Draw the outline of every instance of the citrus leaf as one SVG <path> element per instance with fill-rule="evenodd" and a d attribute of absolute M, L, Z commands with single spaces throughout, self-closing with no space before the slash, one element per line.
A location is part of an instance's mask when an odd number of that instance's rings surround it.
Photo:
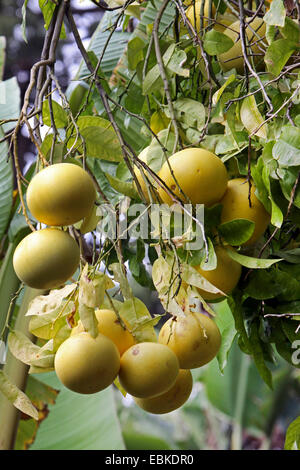
<path fill-rule="evenodd" d="M 234 43 L 232 39 L 226 35 L 213 29 L 212 29 L 205 34 L 203 46 L 205 51 L 210 55 L 218 55 L 226 52 L 233 47 Z"/>
<path fill-rule="evenodd" d="M 216 315 L 214 319 L 220 331 L 222 337 L 222 341 L 220 349 L 217 355 L 219 366 L 221 373 L 223 373 L 228 361 L 228 356 L 232 346 L 234 339 L 237 334 L 235 327 L 234 319 L 231 311 L 226 300 L 219 303 L 214 304 L 213 308 L 216 313 Z"/>
<path fill-rule="evenodd" d="M 272 374 L 265 362 L 263 350 L 260 337 L 259 336 L 257 323 L 253 322 L 250 328 L 250 338 L 252 353 L 253 358 L 260 375 L 266 384 L 273 390 Z"/>
<path fill-rule="evenodd" d="M 146 44 L 145 43 L 140 37 L 136 36 L 128 42 L 127 48 L 128 68 L 131 70 L 135 70 L 137 66 L 137 65 L 143 58 L 144 57 L 143 50 L 144 49 Z"/>
<path fill-rule="evenodd" d="M 88 273 L 88 264 L 86 264 L 82 272 L 79 283 L 79 293 L 78 300 L 80 304 L 83 304 L 90 308 L 97 308 L 103 303 L 104 299 L 105 291 L 115 286 L 112 281 L 107 275 L 102 272 L 96 272 Z"/>
<path fill-rule="evenodd" d="M 31 302 L 27 311 L 26 316 L 38 315 L 42 315 L 50 313 L 54 311 L 61 306 L 62 300 L 73 294 L 78 284 L 72 283 L 74 284 L 68 284 L 60 289 L 55 289 L 51 290 L 49 294 L 35 297 L 33 301 Z"/>
<path fill-rule="evenodd" d="M 139 199 L 139 196 L 137 191 L 135 188 L 134 184 L 131 182 L 126 182 L 122 181 L 107 173 L 105 173 L 105 175 L 109 182 L 112 187 L 113 188 L 117 191 L 124 195 L 129 197 L 132 199 Z"/>
<path fill-rule="evenodd" d="M 228 85 L 235 81 L 236 77 L 236 75 L 235 74 L 231 74 L 227 79 L 220 89 L 215 92 L 212 99 L 213 104 L 216 105 L 218 102 L 224 91 Z"/>
<path fill-rule="evenodd" d="M 180 50 L 182 49 L 175 48 L 174 52 L 171 57 L 170 61 L 169 61 L 167 66 L 167 70 L 172 72 L 176 74 L 177 75 L 182 76 L 186 78 L 189 77 L 190 73 L 189 69 L 183 67 L 187 60 L 187 56 L 185 52 L 186 51 Z"/>
<path fill-rule="evenodd" d="M 88 332 L 94 339 L 98 334 L 98 324 L 97 319 L 95 313 L 95 309 L 80 303 L 78 308 L 80 320 L 81 320 L 84 330 L 84 331 Z"/>
<path fill-rule="evenodd" d="M 283 1 L 281 0 L 273 0 L 271 3 L 270 9 L 269 10 L 265 15 L 263 19 L 267 25 L 279 26 L 283 27 L 285 23 L 286 13 L 285 7 Z"/>
<path fill-rule="evenodd" d="M 287 430 L 284 447 L 285 450 L 299 450 L 300 448 L 300 417 L 298 417 L 290 424 Z"/>
<path fill-rule="evenodd" d="M 279 228 L 280 228 L 283 222 L 283 214 L 281 210 L 274 200 L 272 194 L 271 184 L 269 175 L 269 171 L 268 167 L 264 166 L 263 169 L 262 173 L 262 177 L 265 187 L 267 188 L 269 200 L 271 201 L 271 223 L 275 226 Z"/>
<path fill-rule="evenodd" d="M 275 160 L 283 167 L 298 166 L 300 165 L 300 129 L 293 126 L 283 126 L 282 131 L 280 137 L 274 145 L 272 149 L 272 155 Z"/>
<path fill-rule="evenodd" d="M 121 291 L 125 300 L 128 300 L 133 298 L 133 293 L 129 283 L 123 271 L 122 266 L 118 263 L 114 263 L 109 266 L 109 269 L 113 271 L 114 276 L 114 280 L 120 284 Z"/>
<path fill-rule="evenodd" d="M 219 225 L 218 229 L 222 236 L 225 240 L 229 244 L 234 246 L 241 245 L 250 239 L 254 231 L 255 226 L 255 222 L 245 219 L 235 219 L 233 220 Z"/>
<path fill-rule="evenodd" d="M 251 269 L 265 269 L 280 261 L 282 261 L 282 259 L 264 259 L 251 257 L 244 255 L 242 255 L 234 250 L 232 250 L 228 248 L 226 248 L 227 253 L 232 259 L 236 261 L 243 266 L 244 266 Z"/>
<path fill-rule="evenodd" d="M 38 419 L 38 411 L 33 405 L 28 397 L 10 381 L 9 377 L 2 371 L 0 371 L 0 391 L 17 409 L 30 416 L 36 420 Z"/>
<path fill-rule="evenodd" d="M 279 28 L 282 36 L 286 39 L 288 39 L 293 42 L 298 43 L 300 38 L 300 32 L 298 22 L 288 17 L 286 17 L 284 26 Z"/>
<path fill-rule="evenodd" d="M 287 39 L 279 39 L 271 43 L 268 48 L 264 57 L 264 60 L 267 66 L 268 71 L 276 76 L 280 73 L 290 57 L 296 49 L 297 45 L 296 43 Z"/>
<path fill-rule="evenodd" d="M 250 96 L 245 98 L 244 99 L 241 106 L 240 113 L 240 117 L 242 122 L 244 126 L 247 130 L 249 134 L 253 134 L 266 139 L 267 137 L 267 124 L 262 125 L 264 120 L 261 114 L 258 109 L 255 99 L 254 95 Z M 261 127 L 256 131 L 256 130 L 260 125 Z"/>
<path fill-rule="evenodd" d="M 54 361 L 53 345 L 52 341 L 47 342 L 46 344 L 40 347 L 31 342 L 29 338 L 24 334 L 20 331 L 14 330 L 9 333 L 8 339 L 8 346 L 12 354 L 23 363 L 43 368 L 49 368 L 53 367 Z"/>
<path fill-rule="evenodd" d="M 146 95 L 149 93 L 156 91 L 156 90 L 161 88 L 163 84 L 162 79 L 160 74 L 160 70 L 158 64 L 157 64 L 151 69 L 150 69 L 145 78 L 143 82 L 143 94 Z M 175 44 L 171 44 L 163 55 L 162 60 L 163 60 L 163 64 L 167 67 L 170 60 L 175 50 Z"/>
<path fill-rule="evenodd" d="M 52 106 L 53 116 L 54 122 L 57 128 L 63 128 L 67 126 L 68 122 L 68 117 L 66 112 L 62 107 L 60 104 L 53 100 L 52 101 Z M 51 120 L 50 105 L 48 100 L 43 102 L 42 111 L 43 120 L 44 124 L 50 127 L 52 126 Z"/>
<path fill-rule="evenodd" d="M 13 189 L 14 185 L 13 178 L 13 168 L 11 159 L 8 159 L 8 147 L 5 141 L 0 144 L 0 239 L 1 239 L 7 227 L 9 220 L 12 208 L 13 202 Z M 3 136 L 3 133 L 0 127 L 0 140 Z"/>
<path fill-rule="evenodd" d="M 156 342 L 157 340 L 156 334 L 154 329 L 154 325 L 158 323 L 160 316 L 153 318 L 152 319 L 151 315 L 146 306 L 140 299 L 136 298 L 132 298 L 125 301 L 121 306 L 118 311 L 121 318 L 125 323 L 137 342 L 146 342 L 144 341 Z"/>

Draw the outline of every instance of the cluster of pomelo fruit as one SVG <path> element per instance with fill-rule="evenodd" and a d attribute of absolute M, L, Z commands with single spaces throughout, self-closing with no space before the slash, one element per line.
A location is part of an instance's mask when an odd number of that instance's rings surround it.
<path fill-rule="evenodd" d="M 73 330 L 70 337 L 62 343 L 55 356 L 55 368 L 57 376 L 66 387 L 78 393 L 87 394 L 95 393 L 105 389 L 113 383 L 116 377 L 125 392 L 133 396 L 135 403 L 145 411 L 156 414 L 168 413 L 182 406 L 190 396 L 192 389 L 193 381 L 190 369 L 201 367 L 211 361 L 218 353 L 221 343 L 221 334 L 215 322 L 208 315 L 197 313 L 191 313 L 178 317 L 173 317 L 166 321 L 160 330 L 157 342 L 144 342 L 136 343 L 134 337 L 122 323 L 115 312 L 111 310 L 96 310 L 96 315 L 98 322 L 98 335 L 94 338 L 84 331 L 81 321 Z"/>
<path fill-rule="evenodd" d="M 223 71 L 225 72 L 235 68 L 237 72 L 242 74 L 244 70 L 244 60 L 242 42 L 240 38 L 240 20 L 227 10 L 222 14 L 216 11 L 216 7 L 212 1 L 211 16 L 209 10 L 209 1 L 205 0 L 202 8 L 202 0 L 198 0 L 186 8 L 186 16 L 192 26 L 199 32 L 201 25 L 201 14 L 202 18 L 203 28 L 207 28 L 209 24 L 209 18 L 212 18 L 213 29 L 224 34 L 233 41 L 232 47 L 228 50 L 218 55 L 218 60 Z M 252 17 L 245 17 L 245 23 L 247 26 L 245 29 L 245 34 L 246 50 L 248 58 L 253 65 L 253 62 L 258 70 L 264 67 L 264 56 L 265 52 L 264 39 L 266 32 L 266 25 L 261 17 L 256 16 L 252 21 Z M 253 5 L 254 12 L 257 7 Z M 266 5 L 268 8 L 268 1 Z"/>
<path fill-rule="evenodd" d="M 57 376 L 65 386 L 76 392 L 86 394 L 98 392 L 108 387 L 118 378 L 121 387 L 132 396 L 139 407 L 151 413 L 167 413 L 180 407 L 190 396 L 193 381 L 190 370 L 205 365 L 215 357 L 221 345 L 221 334 L 215 322 L 208 315 L 201 313 L 187 313 L 182 316 L 172 317 L 162 326 L 156 342 L 138 342 L 115 310 L 97 310 L 98 332 L 96 337 L 85 331 L 80 321 L 56 352 L 54 365 Z M 33 232 L 22 240 L 16 249 L 14 257 L 14 266 L 17 274 L 24 283 L 34 288 L 49 290 L 64 284 L 73 274 L 78 266 L 80 254 L 77 243 L 64 228 L 87 217 L 94 205 L 96 194 L 93 180 L 87 172 L 77 165 L 65 163 L 48 166 L 33 177 L 27 189 L 27 204 L 32 215 L 41 223 L 50 226 Z M 223 205 L 222 222 L 242 217 L 255 222 L 255 231 L 248 243 L 254 243 L 264 231 L 269 221 L 269 216 L 255 195 L 253 185 L 251 194 L 252 204 L 249 208 L 247 181 L 239 178 L 229 182 L 226 167 L 215 154 L 199 148 L 188 148 L 172 155 L 159 172 L 160 178 L 170 190 L 166 192 L 164 186 L 156 189 L 161 201 L 171 205 L 177 197 L 184 201 L 209 207 L 219 202 Z M 215 247 L 217 258 L 217 268 L 211 271 L 205 271 L 198 267 L 199 272 L 214 285 L 227 295 L 234 288 L 240 276 L 241 266 L 229 257 L 222 245 Z M 200 291 L 204 299 L 211 300 L 217 295 Z"/>
<path fill-rule="evenodd" d="M 13 261 L 15 271 L 22 282 L 33 288 L 45 290 L 53 289 L 62 285 L 74 274 L 78 267 L 80 259 L 80 251 L 77 243 L 68 232 L 62 228 L 75 223 L 88 216 L 94 205 L 96 194 L 93 180 L 87 172 L 78 165 L 69 163 L 58 163 L 46 167 L 33 177 L 27 189 L 26 198 L 28 208 L 37 221 L 48 226 L 30 233 L 20 242 L 15 251 Z"/>
<path fill-rule="evenodd" d="M 270 221 L 270 216 L 256 195 L 256 188 L 252 180 L 249 200 L 249 185 L 246 177 L 241 177 L 228 180 L 227 170 L 221 159 L 211 152 L 200 148 L 187 148 L 172 155 L 162 166 L 158 173 L 161 180 L 171 191 L 153 181 L 152 188 L 159 200 L 171 206 L 176 202 L 176 198 L 180 199 L 182 203 L 203 204 L 207 209 L 217 204 L 222 204 L 221 223 L 224 223 L 239 219 L 247 219 L 254 223 L 254 230 L 251 236 L 243 245 L 248 246 L 255 244 L 264 233 Z M 215 246 L 217 265 L 214 270 L 205 270 L 199 266 L 195 267 L 201 275 L 225 294 L 230 294 L 239 281 L 241 273 L 241 265 L 232 259 L 228 254 L 227 249 L 234 249 L 221 243 Z M 140 182 L 146 200 L 149 195 L 142 170 L 136 170 L 136 175 Z M 200 293 L 205 300 L 214 300 L 218 298 L 219 294 L 212 293 L 199 289 Z M 142 157 L 147 164 L 147 152 Z"/>

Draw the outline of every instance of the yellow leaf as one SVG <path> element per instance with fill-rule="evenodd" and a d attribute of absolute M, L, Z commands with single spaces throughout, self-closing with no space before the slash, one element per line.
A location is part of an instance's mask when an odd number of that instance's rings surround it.
<path fill-rule="evenodd" d="M 258 109 L 254 96 L 252 95 L 247 97 L 243 100 L 242 105 L 240 111 L 240 117 L 243 124 L 249 134 L 256 135 L 265 139 L 267 138 L 267 125 L 263 124 L 264 120 L 261 114 Z"/>

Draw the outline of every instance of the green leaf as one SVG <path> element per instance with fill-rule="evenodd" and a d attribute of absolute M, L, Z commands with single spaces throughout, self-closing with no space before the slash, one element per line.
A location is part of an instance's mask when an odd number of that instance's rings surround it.
<path fill-rule="evenodd" d="M 93 67 L 93 69 L 96 69 L 97 66 L 97 75 L 101 82 L 101 84 L 104 90 L 107 94 L 110 94 L 111 91 L 109 86 L 105 75 L 101 67 L 99 65 L 98 67 L 98 62 L 99 58 L 96 55 L 94 51 L 88 51 L 87 53 L 90 61 Z"/>
<path fill-rule="evenodd" d="M 231 245 L 236 246 L 241 245 L 250 239 L 254 231 L 255 226 L 255 222 L 245 219 L 237 219 L 221 224 L 218 229 L 225 241 Z"/>
<path fill-rule="evenodd" d="M 94 339 L 98 334 L 98 324 L 97 319 L 95 313 L 95 309 L 87 306 L 87 305 L 81 303 L 78 308 L 79 316 L 85 331 L 88 332 Z"/>
<path fill-rule="evenodd" d="M 77 123 L 81 134 L 84 139 L 86 148 L 87 156 L 112 161 L 121 161 L 123 156 L 120 144 L 117 136 L 110 122 L 109 121 L 98 116 L 82 116 L 78 118 Z M 68 142 L 68 147 L 71 147 L 75 143 L 75 138 L 73 135 Z M 81 140 L 79 137 L 77 144 L 81 144 Z"/>
<path fill-rule="evenodd" d="M 273 0 L 272 2 L 269 10 L 265 15 L 263 19 L 267 25 L 279 26 L 283 27 L 285 23 L 286 13 L 285 7 L 283 1 L 281 0 Z"/>
<path fill-rule="evenodd" d="M 244 290 L 249 296 L 255 299 L 260 300 L 272 299 L 278 296 L 284 295 L 291 299 L 292 295 L 291 291 L 296 292 L 299 283 L 294 279 L 286 273 L 278 270 L 271 270 L 270 272 L 262 271 L 258 271 L 251 274 L 249 278 L 250 279 L 247 285 Z"/>
<path fill-rule="evenodd" d="M 282 259 L 264 259 L 251 257 L 244 255 L 242 255 L 234 250 L 232 250 L 228 248 L 226 248 L 226 250 L 229 256 L 243 266 L 244 266 L 251 269 L 265 269 L 280 261 L 282 261 Z"/>
<path fill-rule="evenodd" d="M 242 122 L 244 126 L 247 130 L 249 134 L 253 133 L 259 137 L 266 139 L 267 137 L 267 124 L 262 125 L 264 120 L 261 114 L 258 109 L 255 99 L 254 95 L 244 98 L 240 111 L 240 117 Z M 256 129 L 260 126 L 261 126 L 257 131 Z"/>
<path fill-rule="evenodd" d="M 157 90 L 161 88 L 163 84 L 158 63 L 146 74 L 145 80 L 143 82 L 143 94 L 146 95 Z M 175 50 L 175 44 L 171 44 L 163 55 L 162 59 L 165 67 L 167 67 L 170 60 Z"/>
<path fill-rule="evenodd" d="M 285 39 L 288 39 L 293 42 L 298 43 L 300 38 L 300 33 L 299 26 L 298 22 L 293 20 L 292 18 L 286 17 L 284 26 L 279 28 L 282 35 Z"/>
<path fill-rule="evenodd" d="M 178 48 L 175 48 L 174 52 L 172 55 L 170 60 L 167 65 L 167 69 L 175 74 L 186 78 L 189 77 L 190 73 L 189 69 L 183 67 L 187 60 L 187 54 L 182 50 Z"/>
<path fill-rule="evenodd" d="M 296 43 L 290 40 L 286 39 L 279 39 L 271 43 L 268 48 L 264 57 L 264 60 L 267 66 L 268 71 L 276 76 L 280 73 L 290 57 L 296 49 Z"/>
<path fill-rule="evenodd" d="M 300 168 L 294 167 L 290 167 L 286 169 L 284 167 L 277 172 L 280 176 L 280 185 L 283 193 L 285 197 L 290 202 L 293 196 L 293 205 L 300 209 L 300 189 L 298 184 L 295 191 L 294 190 L 295 184 L 299 174 Z"/>
<path fill-rule="evenodd" d="M 175 110 L 175 116 L 178 122 L 182 123 L 185 128 L 189 128 L 192 127 L 200 131 L 203 129 L 205 122 L 205 108 L 203 104 L 195 100 L 188 98 L 180 98 L 173 102 L 174 112 Z M 168 108 L 166 108 L 165 113 L 170 119 L 170 113 Z"/>
<path fill-rule="evenodd" d="M 60 104 L 53 100 L 52 99 L 52 104 L 53 116 L 54 122 L 57 128 L 63 128 L 67 126 L 68 122 L 68 117 L 66 112 L 62 107 Z M 49 101 L 48 100 L 43 102 L 42 110 L 43 120 L 44 124 L 50 127 L 52 126 L 51 120 L 50 107 Z"/>
<path fill-rule="evenodd" d="M 285 167 L 296 166 L 300 166 L 300 129 L 293 126 L 284 126 L 281 133 L 280 137 L 274 145 L 272 150 L 272 154 L 275 160 L 277 160 L 281 167 Z"/>
<path fill-rule="evenodd" d="M 43 14 L 44 19 L 45 23 L 44 26 L 47 31 L 48 29 L 50 24 L 53 16 L 54 11 L 56 7 L 56 3 L 51 0 L 39 0 L 39 6 Z M 64 25 L 63 24 L 60 37 L 63 39 L 67 37 L 66 36 Z"/>
<path fill-rule="evenodd" d="M 18 359 L 22 362 L 26 364 L 44 368 L 49 368 L 53 367 L 54 363 L 54 354 L 52 348 L 51 342 L 46 344 L 42 347 L 40 347 L 31 342 L 29 338 L 24 334 L 20 331 L 14 330 L 9 333 L 8 340 L 8 346 L 12 354 Z"/>
<path fill-rule="evenodd" d="M 10 402 L 19 410 L 37 420 L 38 418 L 38 412 L 36 408 L 32 404 L 29 398 L 17 387 L 12 383 L 7 375 L 2 371 L 0 371 L 0 391 L 8 400 Z"/>
<path fill-rule="evenodd" d="M 130 70 L 135 70 L 137 66 L 138 63 L 143 60 L 144 57 L 143 50 L 144 49 L 146 44 L 145 43 L 140 37 L 136 36 L 128 42 L 127 50 L 128 66 Z"/>
<path fill-rule="evenodd" d="M 234 318 L 235 327 L 239 335 L 243 342 L 248 354 L 250 354 L 252 349 L 251 347 L 251 343 L 248 336 L 245 325 L 244 320 L 242 302 L 242 295 L 240 291 L 236 290 L 233 298 L 232 296 L 227 299 L 228 305 L 231 311 Z"/>
<path fill-rule="evenodd" d="M 290 263 L 295 264 L 300 264 L 300 248 L 294 248 L 296 249 L 286 250 L 279 250 L 274 253 L 275 256 L 278 256 Z"/>
<path fill-rule="evenodd" d="M 8 146 L 5 140 L 4 142 L 0 143 L 0 241 L 4 234 L 8 224 L 13 204 L 13 168 L 11 159 L 9 157 L 8 150 Z M 4 135 L 0 126 L 0 140 Z"/>
<path fill-rule="evenodd" d="M 253 358 L 260 375 L 266 384 L 273 390 L 272 376 L 271 372 L 266 365 L 263 352 L 262 343 L 261 339 L 259 337 L 258 328 L 257 323 L 253 322 L 250 328 L 250 339 Z"/>
<path fill-rule="evenodd" d="M 139 299 L 135 297 L 136 298 L 129 299 L 124 302 L 119 309 L 119 314 L 122 320 L 124 320 L 125 324 L 129 326 L 129 329 L 135 338 L 137 342 L 146 342 L 144 341 L 156 342 L 157 340 L 156 334 L 154 329 L 154 325 L 158 323 L 160 316 L 153 318 L 152 317 L 145 304 Z"/>
<path fill-rule="evenodd" d="M 218 55 L 226 52 L 233 47 L 234 43 L 232 39 L 226 35 L 213 29 L 212 29 L 205 34 L 203 46 L 205 51 L 210 55 Z"/>
<path fill-rule="evenodd" d="M 26 15 L 28 0 L 24 0 L 24 2 L 22 8 L 22 32 L 23 38 L 26 43 L 29 41 L 27 41 L 26 32 Z"/>
<path fill-rule="evenodd" d="M 231 74 L 227 79 L 220 89 L 215 92 L 212 99 L 213 104 L 216 105 L 218 102 L 227 86 L 228 86 L 233 82 L 235 81 L 236 77 L 236 75 L 235 74 Z"/>
<path fill-rule="evenodd" d="M 266 37 L 268 44 L 270 44 L 275 40 L 276 34 L 276 27 L 272 25 L 267 25 L 266 30 Z"/>
<path fill-rule="evenodd" d="M 131 182 L 125 182 L 114 177 L 114 176 L 108 174 L 108 173 L 104 173 L 109 182 L 112 187 L 117 191 L 133 199 L 139 199 L 139 197 L 138 193 L 135 188 L 134 184 Z"/>
<path fill-rule="evenodd" d="M 154 137 L 152 140 L 148 148 L 147 157 L 147 164 L 153 171 L 158 172 L 161 168 L 167 157 L 171 155 L 174 147 L 175 139 L 175 134 L 168 129 L 164 129 L 158 133 L 158 136 L 160 143 Z M 162 145 L 165 147 L 166 151 L 166 156 L 163 150 Z"/>
<path fill-rule="evenodd" d="M 271 223 L 275 226 L 279 228 L 280 228 L 283 222 L 283 214 L 279 206 L 276 204 L 272 195 L 272 191 L 271 184 L 269 176 L 269 169 L 265 166 L 264 165 L 262 173 L 262 177 L 265 187 L 267 188 L 269 200 L 271 201 Z"/>
<path fill-rule="evenodd" d="M 114 275 L 114 280 L 120 284 L 120 288 L 123 296 L 125 300 L 129 300 L 133 298 L 133 294 L 132 289 L 125 274 L 124 273 L 122 267 L 119 263 L 114 263 L 109 266 L 109 270 L 113 271 Z"/>
<path fill-rule="evenodd" d="M 205 253 L 201 261 L 200 267 L 204 270 L 212 270 L 216 269 L 217 265 L 217 257 L 215 252 L 213 243 L 210 238 L 207 239 L 208 245 L 208 257 L 207 261 L 206 258 Z M 201 250 L 202 252 L 206 250 Z"/>
<path fill-rule="evenodd" d="M 66 323 L 66 318 L 69 314 L 74 313 L 75 307 L 74 302 L 70 300 L 74 293 L 77 284 L 67 284 L 64 288 L 52 290 L 48 295 L 42 296 L 37 296 L 30 304 L 26 316 L 31 316 L 29 324 L 29 331 L 36 336 L 40 338 L 47 339 L 55 338 L 58 332 Z"/>
<path fill-rule="evenodd" d="M 232 346 L 237 333 L 234 322 L 234 318 L 226 300 L 219 303 L 214 304 L 213 308 L 216 313 L 215 321 L 221 333 L 222 341 L 220 349 L 217 356 L 218 361 L 220 370 L 223 373 L 228 361 L 228 356 Z"/>
<path fill-rule="evenodd" d="M 119 423 L 117 416 L 113 393 L 113 387 L 110 387 L 98 393 L 90 395 L 83 395 L 70 391 L 61 384 L 54 373 L 44 374 L 41 381 L 60 391 L 59 392 L 55 405 L 49 405 L 49 415 L 41 424 L 38 430 L 35 441 L 29 449 L 34 450 L 124 450 L 124 446 Z"/>
<path fill-rule="evenodd" d="M 300 448 L 300 417 L 298 417 L 290 424 L 287 430 L 284 447 L 285 450 L 299 450 Z"/>

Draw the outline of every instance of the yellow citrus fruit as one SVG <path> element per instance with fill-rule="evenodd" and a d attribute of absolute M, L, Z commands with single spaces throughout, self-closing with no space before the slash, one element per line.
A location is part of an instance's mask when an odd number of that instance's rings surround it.
<path fill-rule="evenodd" d="M 252 221 L 255 223 L 255 227 L 252 237 L 243 245 L 247 246 L 255 243 L 262 235 L 264 233 L 270 222 L 270 216 L 262 204 L 255 195 L 256 188 L 254 184 L 252 183 L 250 195 L 251 207 L 249 205 L 249 201 L 248 197 L 249 193 L 249 186 L 246 178 L 237 178 L 229 181 L 225 194 L 220 202 L 223 206 L 221 217 L 221 222 L 223 223 L 231 221 L 235 219 L 247 219 Z"/>
<path fill-rule="evenodd" d="M 197 148 L 187 148 L 172 155 L 169 159 L 169 163 L 173 172 L 173 176 L 167 161 L 164 163 L 158 175 L 173 192 L 178 197 L 185 202 L 191 201 L 192 204 L 202 204 L 210 206 L 219 201 L 224 195 L 227 185 L 227 171 L 225 166 L 221 160 L 213 153 L 203 149 Z M 159 195 L 163 202 L 172 205 L 174 202 L 164 189 L 160 187 L 158 191 Z"/>
<path fill-rule="evenodd" d="M 26 197 L 29 210 L 38 221 L 51 226 L 67 226 L 77 222 L 89 214 L 95 201 L 96 193 L 93 180 L 87 172 L 78 165 L 67 163 L 58 163 L 48 166 L 42 170 L 33 177 L 28 187 Z"/>
<path fill-rule="evenodd" d="M 159 395 L 169 390 L 175 383 L 179 370 L 179 365 L 176 355 L 165 345 L 152 342 L 144 342 L 133 346 L 124 353 L 121 358 L 121 366 L 119 374 L 120 383 L 125 390 L 134 397 L 143 398 L 147 398 Z"/>
<path fill-rule="evenodd" d="M 195 4 L 191 4 L 187 9 L 186 12 L 186 16 L 194 28 L 198 31 L 200 31 L 201 23 L 201 17 L 200 19 L 201 11 L 201 7 L 202 3 L 201 0 L 200 1 L 196 1 Z M 203 14 L 203 27 L 206 27 L 208 25 L 209 11 L 209 0 L 205 0 Z M 214 4 L 212 2 L 212 18 L 214 18 L 215 13 L 216 9 Z"/>
<path fill-rule="evenodd" d="M 214 3 L 212 3 L 212 11 L 211 18 L 214 29 L 218 31 L 223 32 L 226 28 L 228 26 L 235 21 L 236 17 L 231 14 L 227 12 L 221 14 L 217 12 Z M 201 6 L 202 2 L 199 0 L 193 4 L 188 7 L 186 11 L 186 15 L 192 26 L 199 32 L 201 27 L 200 14 L 201 16 Z M 209 24 L 208 17 L 209 19 L 209 0 L 205 0 L 203 16 L 203 27 L 206 28 Z"/>
<path fill-rule="evenodd" d="M 95 313 L 98 323 L 98 331 L 105 336 L 112 340 L 117 347 L 120 354 L 120 356 L 135 343 L 134 337 L 128 330 L 123 328 L 116 314 L 113 310 L 105 309 L 97 309 Z M 72 336 L 84 331 L 84 329 L 81 321 L 79 321 L 77 326 L 72 329 L 71 336 Z"/>
<path fill-rule="evenodd" d="M 193 379 L 190 370 L 184 369 L 180 369 L 175 384 L 166 392 L 158 396 L 150 398 L 134 398 L 135 403 L 141 408 L 146 411 L 150 413 L 157 414 L 165 414 L 173 411 L 179 408 L 186 402 L 190 395 L 192 390 L 193 384 Z"/>
<path fill-rule="evenodd" d="M 244 60 L 241 42 L 239 38 L 240 30 L 240 21 L 238 20 L 231 24 L 223 33 L 233 40 L 234 44 L 228 51 L 219 56 L 219 60 L 224 71 L 227 71 L 235 68 L 239 74 L 244 72 Z M 264 49 L 261 39 L 265 36 L 266 30 L 266 26 L 262 18 L 256 17 L 246 29 L 246 35 L 248 39 L 249 47 L 247 47 L 247 54 L 251 64 L 252 62 L 250 55 L 252 54 L 253 56 L 254 63 L 258 66 L 264 67 L 264 52 L 260 49 Z M 250 20 L 250 17 L 245 20 Z"/>
<path fill-rule="evenodd" d="M 51 228 L 46 228 L 29 234 L 19 243 L 14 253 L 13 260 L 13 265 L 16 273 L 20 280 L 30 287 L 38 289 L 54 289 L 65 283 L 75 272 L 79 264 L 80 256 L 80 251 L 78 246 L 74 239 L 66 232 L 59 229 Z"/>
<path fill-rule="evenodd" d="M 231 293 L 238 283 L 241 275 L 242 269 L 241 265 L 232 259 L 227 253 L 225 248 L 221 246 L 215 246 L 215 251 L 217 259 L 217 265 L 215 269 L 211 270 L 204 270 L 199 267 L 201 266 L 195 266 L 195 269 L 208 281 L 216 287 L 226 294 Z M 198 288 L 200 295 L 206 300 L 213 300 L 221 298 L 220 294 L 208 292 Z"/>
<path fill-rule="evenodd" d="M 211 361 L 217 354 L 220 348 L 222 339 L 219 329 L 214 321 L 209 317 L 203 314 L 196 312 L 174 318 L 170 318 L 162 327 L 159 334 L 159 343 L 166 345 L 176 354 L 181 369 L 191 369 L 200 367 Z"/>
<path fill-rule="evenodd" d="M 119 371 L 120 365 L 120 359 L 118 350 L 114 343 L 108 338 L 99 333 L 95 339 L 88 332 L 83 332 L 70 337 L 61 344 L 55 356 L 55 370 L 58 377 L 63 384 L 72 391 L 83 394 L 89 394 L 98 392 L 106 388 L 113 383 Z"/>

